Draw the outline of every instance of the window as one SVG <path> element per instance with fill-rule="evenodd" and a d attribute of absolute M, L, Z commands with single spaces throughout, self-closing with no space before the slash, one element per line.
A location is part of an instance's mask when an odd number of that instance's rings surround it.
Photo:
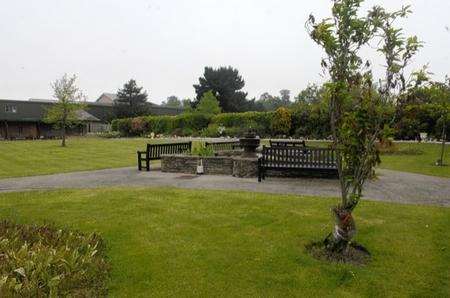
<path fill-rule="evenodd" d="M 13 105 L 6 105 L 5 108 L 5 112 L 10 113 L 17 113 L 17 106 Z"/>

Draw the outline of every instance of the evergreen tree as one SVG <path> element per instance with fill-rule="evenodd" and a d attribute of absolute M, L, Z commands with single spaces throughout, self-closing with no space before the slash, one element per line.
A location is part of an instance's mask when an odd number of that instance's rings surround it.
<path fill-rule="evenodd" d="M 126 83 L 124 84 L 123 88 L 118 90 L 117 94 L 117 98 L 114 103 L 114 113 L 117 118 L 126 118 L 147 115 L 149 112 L 147 101 L 148 96 L 146 91 L 142 91 L 143 87 L 138 87 L 135 80 L 131 79 Z"/>
<path fill-rule="evenodd" d="M 203 114 L 219 114 L 221 111 L 218 100 L 217 99 L 214 95 L 212 91 L 205 92 L 201 99 L 196 108 L 196 112 L 197 111 Z"/>
<path fill-rule="evenodd" d="M 197 95 L 196 100 L 193 104 L 197 106 L 203 96 L 203 94 L 209 91 L 212 91 L 213 95 L 218 99 L 220 106 L 224 112 L 238 112 L 245 111 L 249 106 L 247 99 L 247 93 L 240 91 L 245 85 L 245 82 L 239 74 L 238 70 L 231 67 L 221 67 L 217 69 L 210 67 L 205 67 L 205 69 L 203 77 L 199 78 L 199 84 L 194 85 L 195 90 Z"/>

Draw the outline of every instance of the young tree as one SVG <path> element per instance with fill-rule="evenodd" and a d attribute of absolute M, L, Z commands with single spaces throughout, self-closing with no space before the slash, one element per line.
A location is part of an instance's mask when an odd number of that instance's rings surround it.
<path fill-rule="evenodd" d="M 406 7 L 399 12 L 388 14 L 380 7 L 375 7 L 364 16 L 360 14 L 360 7 L 363 0 L 333 0 L 332 16 L 317 23 L 314 17 L 310 16 L 307 27 L 311 38 L 324 49 L 326 55 L 321 64 L 330 76 L 330 82 L 326 84 L 326 97 L 329 102 L 330 122 L 334 147 L 336 152 L 341 192 L 341 199 L 339 204 L 332 209 L 335 219 L 334 231 L 328 235 L 324 242 L 327 249 L 336 252 L 345 252 L 356 230 L 352 213 L 362 196 L 363 187 L 366 180 L 373 175 L 374 167 L 380 162 L 379 155 L 375 143 L 379 136 L 382 128 L 380 109 L 385 101 L 391 98 L 390 93 L 394 86 L 392 78 L 388 78 L 386 90 L 380 94 L 376 92 L 373 82 L 370 62 L 363 59 L 360 55 L 360 50 L 380 35 L 383 38 L 383 28 L 388 27 L 387 20 L 392 28 L 393 19 L 407 15 Z M 382 39 L 388 47 L 394 47 L 394 51 L 398 50 L 398 44 L 393 44 L 389 39 Z M 381 52 L 386 53 L 387 49 L 381 48 Z M 398 73 L 398 68 L 390 71 Z M 393 31 L 400 32 L 397 28 Z"/>
<path fill-rule="evenodd" d="M 61 130 L 62 141 L 60 146 L 65 147 L 66 145 L 66 130 L 80 123 L 80 119 L 79 115 L 80 111 L 84 110 L 85 106 L 82 101 L 84 97 L 80 89 L 76 85 L 76 75 L 69 77 L 66 73 L 61 79 L 57 80 L 51 84 L 54 94 L 54 98 L 58 100 L 52 107 L 48 109 L 44 118 L 44 122 L 51 124 L 56 128 Z"/>
<path fill-rule="evenodd" d="M 214 95 L 212 91 L 207 91 L 209 92 L 204 93 L 201 99 L 196 108 L 196 111 L 205 114 L 219 114 L 221 111 L 218 100 L 217 99 Z"/>
<path fill-rule="evenodd" d="M 199 103 L 204 93 L 212 91 L 215 97 L 219 100 L 220 106 L 224 112 L 237 112 L 244 111 L 248 108 L 247 93 L 240 91 L 245 85 L 245 82 L 239 74 L 238 70 L 231 67 L 221 67 L 217 69 L 210 67 L 205 67 L 204 73 L 203 77 L 199 78 L 199 84 L 194 85 L 195 90 L 197 95 L 196 100 L 194 103 L 194 107 Z"/>
<path fill-rule="evenodd" d="M 117 118 L 125 118 L 141 116 L 147 115 L 149 112 L 147 101 L 148 96 L 146 91 L 142 91 L 143 87 L 138 87 L 135 80 L 131 79 L 126 83 L 124 84 L 123 88 L 118 90 L 117 94 L 117 98 L 114 104 L 114 113 Z"/>
<path fill-rule="evenodd" d="M 436 163 L 439 166 L 444 166 L 445 164 L 444 160 L 447 135 L 447 123 L 450 116 L 450 78 L 446 76 L 445 82 L 433 82 L 429 88 L 430 100 L 439 112 L 439 116 L 436 126 L 442 130 L 440 135 L 441 141 L 441 147 L 440 154 L 439 158 Z"/>

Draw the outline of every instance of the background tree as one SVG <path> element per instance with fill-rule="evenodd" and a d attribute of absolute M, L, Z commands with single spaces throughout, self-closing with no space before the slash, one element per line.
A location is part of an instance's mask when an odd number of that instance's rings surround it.
<path fill-rule="evenodd" d="M 56 128 L 61 130 L 62 141 L 60 146 L 65 147 L 66 145 L 66 130 L 69 128 L 81 123 L 80 118 L 80 112 L 85 108 L 85 104 L 82 101 L 84 97 L 80 89 L 76 85 L 76 81 L 77 77 L 74 75 L 70 77 L 66 74 L 60 79 L 51 84 L 54 93 L 54 97 L 58 101 L 48 109 L 44 118 L 44 122 L 51 124 Z"/>
<path fill-rule="evenodd" d="M 183 105 L 181 101 L 179 100 L 177 96 L 171 95 L 173 96 L 169 96 L 166 101 L 163 102 L 162 105 L 168 107 L 181 108 Z"/>
<path fill-rule="evenodd" d="M 287 104 L 285 105 L 289 105 L 290 101 L 290 90 L 286 89 L 283 89 L 279 91 L 280 93 L 280 97 L 283 102 Z"/>
<path fill-rule="evenodd" d="M 124 84 L 123 88 L 118 90 L 117 94 L 117 98 L 114 104 L 114 113 L 117 118 L 127 118 L 147 115 L 149 113 L 149 109 L 147 104 L 147 100 L 148 96 L 146 91 L 142 91 L 143 87 L 138 87 L 135 80 L 131 79 L 126 83 Z"/>
<path fill-rule="evenodd" d="M 256 101 L 256 105 L 261 105 L 265 111 L 273 111 L 279 108 L 280 107 L 288 107 L 291 105 L 290 98 L 290 91 L 286 89 L 282 89 L 284 90 L 280 90 L 280 96 L 274 96 L 266 92 L 260 95 L 260 97 L 258 101 Z"/>
<path fill-rule="evenodd" d="M 450 116 L 450 78 L 447 76 L 444 82 L 433 82 L 426 89 L 425 95 L 429 98 L 428 102 L 425 106 L 426 109 L 432 117 L 430 117 L 432 121 L 435 120 L 435 123 L 430 123 L 430 128 L 434 125 L 435 129 L 435 133 L 434 135 L 441 139 L 441 150 L 440 155 L 436 163 L 439 166 L 444 166 L 445 145 L 447 137 L 447 129 L 448 131 L 447 123 Z"/>
<path fill-rule="evenodd" d="M 301 91 L 297 97 L 295 103 L 293 103 L 291 107 L 292 111 L 292 128 L 294 129 L 291 134 L 297 137 L 303 137 L 321 139 L 328 139 L 331 133 L 330 128 L 330 121 L 329 102 L 325 87 L 314 85 L 308 85 L 308 87 Z"/>
<path fill-rule="evenodd" d="M 298 103 L 316 104 L 320 103 L 322 98 L 321 93 L 323 93 L 323 87 L 320 87 L 316 84 L 308 84 L 308 86 L 299 93 L 295 98 L 295 102 Z"/>
<path fill-rule="evenodd" d="M 203 114 L 219 114 L 221 111 L 218 100 L 217 99 L 214 95 L 212 91 L 207 91 L 209 92 L 204 93 L 201 99 L 196 108 L 196 111 Z"/>
<path fill-rule="evenodd" d="M 204 73 L 203 77 L 199 78 L 199 84 L 194 85 L 195 91 L 197 95 L 196 97 L 196 101 L 193 103 L 194 107 L 199 103 L 204 93 L 212 91 L 213 95 L 218 99 L 220 106 L 224 112 L 236 112 L 245 111 L 249 106 L 247 99 L 247 93 L 240 91 L 245 85 L 245 82 L 239 74 L 238 70 L 231 67 L 220 67 L 217 69 L 210 67 L 205 67 Z"/>
<path fill-rule="evenodd" d="M 328 250 L 341 253 L 347 249 L 356 229 L 352 213 L 362 196 L 363 187 L 366 180 L 373 175 L 374 167 L 380 162 L 378 150 L 375 143 L 379 136 L 382 128 L 380 108 L 389 96 L 381 96 L 374 87 L 370 62 L 360 57 L 360 51 L 378 36 L 383 36 L 383 28 L 387 27 L 385 21 L 389 20 L 391 27 L 393 19 L 406 16 L 406 9 L 390 14 L 386 17 L 384 9 L 376 7 L 363 17 L 359 10 L 363 0 L 333 0 L 332 16 L 317 23 L 314 17 L 310 16 L 307 26 L 311 38 L 324 49 L 326 55 L 321 64 L 330 76 L 330 82 L 326 84 L 330 113 L 330 123 L 333 141 L 333 146 L 336 150 L 337 162 L 341 192 L 341 199 L 338 205 L 333 208 L 333 212 L 335 219 L 335 228 L 324 241 L 325 246 Z M 388 39 L 382 39 L 388 47 L 398 47 L 398 43 L 391 44 Z M 390 94 L 394 84 L 388 83 L 388 90 L 383 94 Z M 398 28 L 393 30 L 399 33 Z"/>
<path fill-rule="evenodd" d="M 186 98 L 181 101 L 182 103 L 182 107 L 184 110 L 184 112 L 191 112 L 193 109 L 193 101 L 191 99 L 187 98 Z"/>

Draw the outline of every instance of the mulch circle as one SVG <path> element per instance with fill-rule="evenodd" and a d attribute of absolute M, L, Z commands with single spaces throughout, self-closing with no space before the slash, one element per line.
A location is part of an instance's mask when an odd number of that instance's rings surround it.
<path fill-rule="evenodd" d="M 330 262 L 339 263 L 343 263 L 361 266 L 367 265 L 371 259 L 371 255 L 367 249 L 363 246 L 357 243 L 352 242 L 344 251 L 340 253 L 331 251 L 326 248 L 322 241 L 318 242 L 314 242 L 306 245 L 306 250 L 315 258 L 320 260 L 324 260 Z"/>

